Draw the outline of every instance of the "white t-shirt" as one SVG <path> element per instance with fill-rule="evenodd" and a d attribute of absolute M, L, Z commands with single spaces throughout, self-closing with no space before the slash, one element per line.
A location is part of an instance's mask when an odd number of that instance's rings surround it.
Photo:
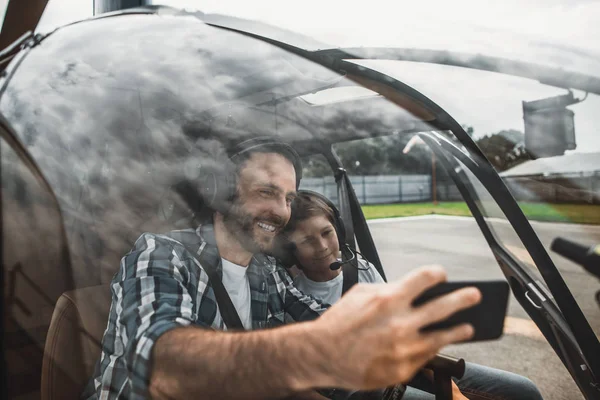
<path fill-rule="evenodd" d="M 248 277 L 247 276 L 247 267 L 238 265 L 224 259 L 221 259 L 222 263 L 223 273 L 222 283 L 230 297 L 243 325 L 247 329 L 252 329 L 251 302 L 251 295 Z"/>
<path fill-rule="evenodd" d="M 343 272 L 331 280 L 324 282 L 315 282 L 306 277 L 301 271 L 294 279 L 294 286 L 304 293 L 310 295 L 323 302 L 329 304 L 333 304 L 341 298 L 343 286 Z M 359 270 L 358 273 L 358 282 L 363 283 L 384 283 L 384 281 L 376 269 L 373 264 L 369 263 L 363 259 L 358 259 Z"/>

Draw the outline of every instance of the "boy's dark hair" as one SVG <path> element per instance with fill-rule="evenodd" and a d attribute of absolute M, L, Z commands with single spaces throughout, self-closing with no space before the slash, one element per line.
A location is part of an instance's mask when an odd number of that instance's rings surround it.
<path fill-rule="evenodd" d="M 291 217 L 283 232 L 285 234 L 291 233 L 297 228 L 297 224 L 310 218 L 317 216 L 325 216 L 335 228 L 335 221 L 334 212 L 329 205 L 328 205 L 319 197 L 309 193 L 300 192 L 294 200 L 293 200 L 291 208 Z"/>

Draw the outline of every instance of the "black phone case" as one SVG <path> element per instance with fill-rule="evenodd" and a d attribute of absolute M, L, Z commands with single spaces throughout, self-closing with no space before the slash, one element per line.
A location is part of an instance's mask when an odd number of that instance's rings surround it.
<path fill-rule="evenodd" d="M 423 328 L 422 331 L 433 331 L 447 328 L 464 323 L 469 323 L 474 327 L 475 333 L 469 342 L 497 339 L 502 335 L 508 303 L 509 286 L 507 282 L 502 280 L 496 280 L 492 281 L 467 281 L 447 282 L 436 286 L 426 291 L 422 294 L 413 302 L 413 306 L 418 306 L 428 301 L 440 296 L 461 288 L 473 286 L 478 288 L 482 294 L 482 299 L 480 303 L 470 308 L 456 313 L 446 320 L 429 325 Z"/>

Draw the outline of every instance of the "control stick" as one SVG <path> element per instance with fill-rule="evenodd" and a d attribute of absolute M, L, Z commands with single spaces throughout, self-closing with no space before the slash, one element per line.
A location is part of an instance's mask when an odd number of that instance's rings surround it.
<path fill-rule="evenodd" d="M 551 249 L 562 256 L 580 265 L 590 273 L 600 279 L 600 245 L 598 245 L 587 247 L 578 243 L 559 237 L 556 237 L 551 244 Z M 600 290 L 596 294 L 596 301 L 600 306 Z"/>

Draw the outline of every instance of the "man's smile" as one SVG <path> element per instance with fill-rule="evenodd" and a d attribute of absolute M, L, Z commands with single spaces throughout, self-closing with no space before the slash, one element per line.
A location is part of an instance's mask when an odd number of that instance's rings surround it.
<path fill-rule="evenodd" d="M 263 230 L 269 233 L 275 233 L 277 229 L 277 226 L 270 223 L 264 222 L 258 222 L 257 225 Z"/>

